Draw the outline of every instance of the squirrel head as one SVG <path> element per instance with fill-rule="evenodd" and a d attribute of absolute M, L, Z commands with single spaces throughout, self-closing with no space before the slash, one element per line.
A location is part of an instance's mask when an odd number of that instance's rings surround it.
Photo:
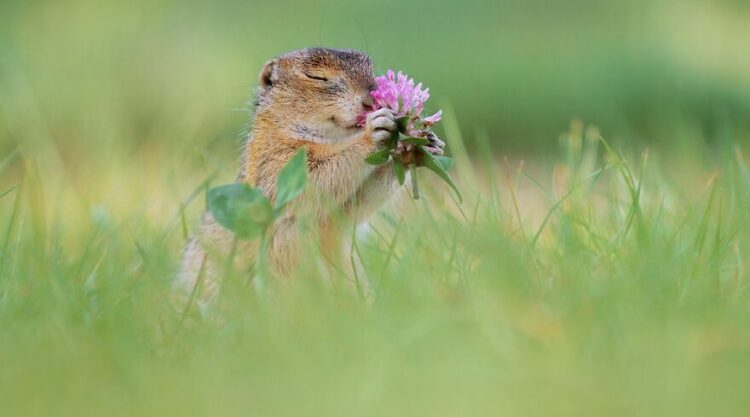
<path fill-rule="evenodd" d="M 361 130 L 357 125 L 360 115 L 374 104 L 369 92 L 376 87 L 373 72 L 372 60 L 365 54 L 355 50 L 343 50 L 323 48 L 308 48 L 287 53 L 267 62 L 261 72 L 259 78 L 259 90 L 256 102 L 256 121 L 261 120 L 283 125 L 297 135 L 314 140 L 337 140 L 349 137 Z"/>

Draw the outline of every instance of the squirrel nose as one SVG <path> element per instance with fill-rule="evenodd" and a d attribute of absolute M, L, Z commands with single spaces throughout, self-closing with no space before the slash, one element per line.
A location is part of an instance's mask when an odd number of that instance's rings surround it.
<path fill-rule="evenodd" d="M 372 108 L 373 104 L 374 106 L 374 101 L 372 97 L 368 92 L 366 96 L 364 98 L 363 96 L 362 102 L 363 106 L 367 108 Z"/>

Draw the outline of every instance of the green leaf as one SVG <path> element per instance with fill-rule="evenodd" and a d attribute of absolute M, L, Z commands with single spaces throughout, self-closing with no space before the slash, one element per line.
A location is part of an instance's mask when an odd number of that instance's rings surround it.
<path fill-rule="evenodd" d="M 434 172 L 444 180 L 453 190 L 456 194 L 459 199 L 459 202 L 462 202 L 463 200 L 459 190 L 448 173 L 443 167 L 442 163 L 437 160 L 433 155 L 428 152 L 423 148 L 420 149 L 424 152 L 424 161 L 423 159 L 424 166 Z"/>
<path fill-rule="evenodd" d="M 272 211 L 270 201 L 261 193 L 260 189 L 251 187 L 245 183 L 235 183 L 210 189 L 207 194 L 207 207 L 219 224 L 235 233 L 238 238 L 245 239 L 251 239 L 259 236 L 272 221 Z"/>
<path fill-rule="evenodd" d="M 454 160 L 452 158 L 444 156 L 437 155 L 433 155 L 433 157 L 438 164 L 440 164 L 443 169 L 443 170 L 447 171 L 451 169 L 452 168 L 454 164 Z"/>
<path fill-rule="evenodd" d="M 263 232 L 270 224 L 273 218 L 270 200 L 264 197 L 252 203 L 246 205 L 241 203 L 237 210 L 237 216 L 234 222 L 235 226 L 235 232 L 238 238 L 245 239 L 252 239 L 260 236 Z"/>
<path fill-rule="evenodd" d="M 246 217 L 254 223 L 264 225 L 270 223 L 273 218 L 273 211 L 271 207 L 270 202 L 267 198 L 258 198 L 251 202 L 246 206 L 244 206 L 240 212 L 242 218 Z"/>
<path fill-rule="evenodd" d="M 393 132 L 391 136 L 388 140 L 386 148 L 391 150 L 395 149 L 398 143 L 401 136 L 401 133 L 397 130 Z"/>
<path fill-rule="evenodd" d="M 390 149 L 382 149 L 382 150 L 374 152 L 368 155 L 365 160 L 368 164 L 375 165 L 380 165 L 384 164 L 389 160 L 390 156 Z"/>
<path fill-rule="evenodd" d="M 404 136 L 401 138 L 401 142 L 412 145 L 428 145 L 430 141 L 426 138 L 408 136 Z"/>
<path fill-rule="evenodd" d="M 405 168 L 403 164 L 400 160 L 396 159 L 394 159 L 393 167 L 395 175 L 398 181 L 399 185 L 403 185 L 405 181 Z"/>
<path fill-rule="evenodd" d="M 282 207 L 291 201 L 303 192 L 307 179 L 307 158 L 305 148 L 301 148 L 289 161 L 282 169 L 279 174 L 277 185 L 277 192 L 275 205 L 277 209 Z"/>
<path fill-rule="evenodd" d="M 401 132 L 405 132 L 408 125 L 409 119 L 410 121 L 410 116 L 403 116 L 396 119 L 396 123 L 399 131 Z"/>

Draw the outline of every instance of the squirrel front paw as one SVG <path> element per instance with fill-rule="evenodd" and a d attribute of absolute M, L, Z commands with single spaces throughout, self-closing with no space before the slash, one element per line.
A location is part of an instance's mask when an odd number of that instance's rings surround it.
<path fill-rule="evenodd" d="M 365 130 L 366 134 L 369 134 L 373 142 L 379 147 L 383 147 L 397 130 L 397 126 L 393 111 L 387 108 L 382 108 L 367 115 L 365 123 Z"/>

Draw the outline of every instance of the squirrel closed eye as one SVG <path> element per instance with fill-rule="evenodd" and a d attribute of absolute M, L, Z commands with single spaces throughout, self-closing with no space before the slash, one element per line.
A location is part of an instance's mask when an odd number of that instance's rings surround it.
<path fill-rule="evenodd" d="M 308 73 L 305 73 L 305 77 L 306 76 L 311 79 L 322 81 L 327 81 L 330 80 L 326 77 L 320 75 L 316 75 Z"/>

